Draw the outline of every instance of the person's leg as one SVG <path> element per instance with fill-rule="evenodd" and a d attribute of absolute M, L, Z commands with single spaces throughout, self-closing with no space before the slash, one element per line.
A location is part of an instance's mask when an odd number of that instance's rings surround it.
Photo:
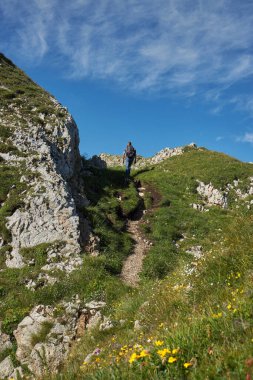
<path fill-rule="evenodd" d="M 126 162 L 125 160 L 126 164 L 126 177 L 128 178 L 130 174 L 130 161 L 128 157 L 126 157 Z"/>

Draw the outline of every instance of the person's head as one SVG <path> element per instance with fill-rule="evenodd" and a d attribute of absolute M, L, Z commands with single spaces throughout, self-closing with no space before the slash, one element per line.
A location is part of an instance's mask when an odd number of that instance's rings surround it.
<path fill-rule="evenodd" d="M 127 145 L 130 146 L 133 144 L 129 141 Z"/>

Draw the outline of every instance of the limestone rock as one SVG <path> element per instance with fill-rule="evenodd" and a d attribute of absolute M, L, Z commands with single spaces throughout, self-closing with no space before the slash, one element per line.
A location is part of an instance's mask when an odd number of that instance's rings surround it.
<path fill-rule="evenodd" d="M 59 367 L 63 362 L 66 359 L 69 347 L 68 344 L 63 343 L 59 343 L 56 345 L 52 343 L 37 343 L 33 349 L 30 355 L 28 367 L 31 371 L 33 373 L 37 376 L 43 376 L 48 371 L 51 373 L 55 373 L 58 371 Z M 46 362 L 46 367 L 45 365 Z"/>
<path fill-rule="evenodd" d="M 157 153 L 153 157 L 145 158 L 141 156 L 137 156 L 137 161 L 134 165 L 135 168 L 141 168 L 150 165 L 158 164 L 167 159 L 171 157 L 183 154 L 186 148 L 196 149 L 197 147 L 195 142 L 183 147 L 169 148 L 168 147 L 163 149 Z M 101 168 L 108 167 L 122 166 L 123 164 L 121 155 L 113 155 L 102 153 L 98 156 L 93 156 L 89 163 L 94 166 Z"/>
<path fill-rule="evenodd" d="M 86 326 L 87 329 L 90 330 L 94 329 L 95 328 L 100 324 L 102 323 L 103 319 L 102 315 L 100 311 L 94 311 L 96 310 L 92 311 L 91 310 L 91 315 Z"/>
<path fill-rule="evenodd" d="M 100 324 L 99 329 L 100 331 L 104 331 L 112 329 L 114 327 L 113 322 L 109 319 L 111 318 L 105 317 L 104 316 L 103 322 Z"/>
<path fill-rule="evenodd" d="M 7 356 L 0 364 L 0 378 L 2 379 L 9 378 L 14 371 L 14 367 L 10 356 Z"/>
<path fill-rule="evenodd" d="M 192 208 L 201 212 L 207 211 L 204 206 L 200 204 L 193 203 L 189 205 L 191 206 L 189 207 L 193 207 Z"/>
<path fill-rule="evenodd" d="M 2 125 L 7 127 L 11 132 L 11 144 L 21 153 L 21 157 L 10 153 L 4 153 L 0 155 L 10 165 L 22 167 L 23 174 L 20 181 L 28 186 L 22 194 L 22 206 L 14 210 L 13 214 L 8 217 L 6 226 L 10 231 L 12 238 L 11 244 L 12 250 L 5 263 L 9 267 L 20 268 L 25 265 L 20 254 L 20 248 L 33 247 L 46 242 L 65 241 L 71 256 L 76 258 L 87 241 L 90 233 L 90 227 L 88 221 L 77 211 L 89 203 L 83 191 L 83 180 L 80 174 L 83 168 L 82 160 L 79 151 L 79 136 L 76 124 L 72 117 L 64 107 L 45 91 L 33 82 L 35 94 L 45 101 L 44 110 L 34 107 L 29 111 L 26 95 L 20 95 L 19 104 L 6 104 L 0 108 L 0 120 Z M 68 271 L 82 264 L 82 259 L 66 267 Z M 24 73 L 19 72 L 25 81 L 29 80 Z M 10 69 L 10 73 L 17 70 L 14 64 Z M 57 269 L 65 270 L 66 266 L 61 267 L 57 266 Z M 0 245 L 4 244 L 0 239 Z"/>
<path fill-rule="evenodd" d="M 4 352 L 7 348 L 8 349 L 12 348 L 12 344 L 10 338 L 10 336 L 4 333 L 0 332 L 0 353 Z"/>
<path fill-rule="evenodd" d="M 23 370 L 21 366 L 16 368 L 15 368 L 13 372 L 10 377 L 11 379 L 18 380 L 22 379 L 24 376 Z"/>
<path fill-rule="evenodd" d="M 106 303 L 102 301 L 92 301 L 90 302 L 85 304 L 85 308 L 86 307 L 92 310 L 99 310 L 105 307 L 106 305 Z"/>
<path fill-rule="evenodd" d="M 187 251 L 186 249 L 186 253 L 188 253 L 192 255 L 196 259 L 200 259 L 203 255 L 203 250 L 202 246 L 201 246 L 197 245 L 199 246 L 194 246 L 190 248 Z"/>
<path fill-rule="evenodd" d="M 25 265 L 22 257 L 19 252 L 18 248 L 14 248 L 11 253 L 10 253 L 6 255 L 7 257 L 6 262 L 5 262 L 7 267 L 12 268 L 21 268 Z"/>
<path fill-rule="evenodd" d="M 209 205 L 218 205 L 224 208 L 228 207 L 227 206 L 227 195 L 224 191 L 223 193 L 219 190 L 214 188 L 214 187 L 211 183 L 207 185 L 200 181 L 198 181 L 198 184 L 197 191 L 200 195 L 200 196 L 204 198 Z"/>
<path fill-rule="evenodd" d="M 32 340 L 33 336 L 39 333 L 44 322 L 49 321 L 53 322 L 53 308 L 48 306 L 38 305 L 31 311 L 30 315 L 24 318 L 19 324 L 17 328 L 14 332 L 15 337 L 17 342 L 17 351 L 16 355 L 18 360 L 22 363 L 25 364 L 29 362 L 29 357 L 32 350 L 33 349 L 32 344 Z"/>

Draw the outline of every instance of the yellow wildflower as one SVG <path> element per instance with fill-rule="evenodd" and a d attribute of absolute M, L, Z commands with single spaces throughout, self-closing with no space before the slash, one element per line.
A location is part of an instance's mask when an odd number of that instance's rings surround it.
<path fill-rule="evenodd" d="M 160 323 L 159 327 L 162 328 L 164 327 L 164 323 Z"/>
<path fill-rule="evenodd" d="M 166 355 L 171 353 L 171 351 L 169 349 L 165 348 L 166 349 L 158 350 L 157 353 L 162 359 L 166 357 Z"/>
<path fill-rule="evenodd" d="M 177 361 L 177 358 L 170 356 L 168 359 L 168 363 L 173 363 Z"/>
<path fill-rule="evenodd" d="M 158 340 L 156 341 L 155 342 L 155 346 L 162 346 L 164 343 L 164 341 Z"/>
<path fill-rule="evenodd" d="M 179 352 L 179 348 L 175 349 L 173 349 L 172 352 L 173 355 L 175 355 Z"/>
<path fill-rule="evenodd" d="M 149 352 L 146 350 L 142 350 L 139 355 L 140 358 L 148 356 L 150 356 Z"/>
<path fill-rule="evenodd" d="M 212 317 L 214 318 L 221 318 L 223 314 L 224 313 L 220 312 L 216 314 L 213 314 Z"/>
<path fill-rule="evenodd" d="M 231 304 L 228 304 L 227 307 L 228 310 L 231 310 L 232 306 Z"/>
<path fill-rule="evenodd" d="M 186 369 L 191 366 L 192 366 L 192 363 L 191 362 L 187 362 L 183 364 L 184 368 L 186 368 Z"/>
<path fill-rule="evenodd" d="M 135 353 L 133 353 L 130 358 L 129 361 L 130 365 L 131 364 L 139 358 L 139 355 Z"/>

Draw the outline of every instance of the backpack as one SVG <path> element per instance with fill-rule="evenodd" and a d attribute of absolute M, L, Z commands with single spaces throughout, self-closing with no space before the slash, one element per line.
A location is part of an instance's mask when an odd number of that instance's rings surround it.
<path fill-rule="evenodd" d="M 136 154 L 136 152 L 133 146 L 131 145 L 132 146 L 127 146 L 126 151 L 126 156 L 129 158 L 133 158 Z"/>

